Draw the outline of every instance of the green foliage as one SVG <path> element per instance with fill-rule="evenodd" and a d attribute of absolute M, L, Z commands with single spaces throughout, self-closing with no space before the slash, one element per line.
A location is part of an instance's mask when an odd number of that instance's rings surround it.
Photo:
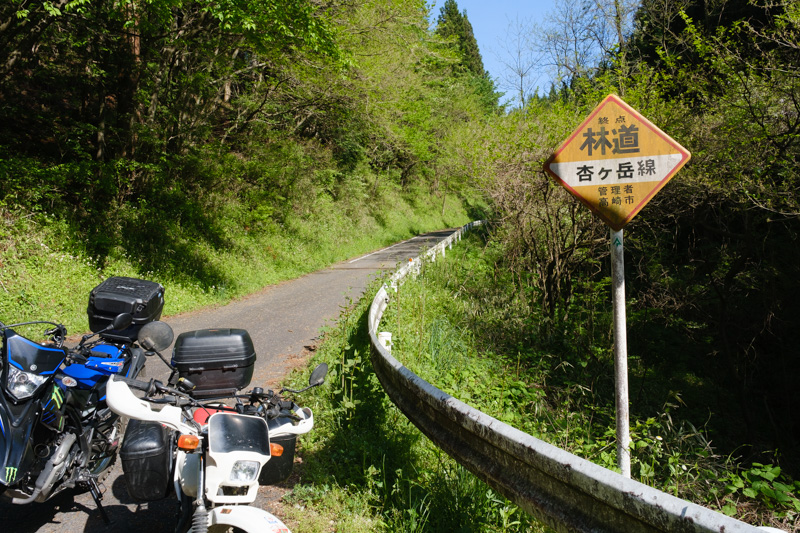
<path fill-rule="evenodd" d="M 0 41 L 4 53 L 0 54 L 0 141 L 12 159 L 28 160 L 43 168 L 73 169 L 84 175 L 63 185 L 67 208 L 84 207 L 87 194 L 97 200 L 97 186 L 115 206 L 167 192 L 195 193 L 199 190 L 197 177 L 186 171 L 186 163 L 229 153 L 241 159 L 259 158 L 262 145 L 302 143 L 312 154 L 306 161 L 331 171 L 345 183 L 370 181 L 372 196 L 381 187 L 428 185 L 436 159 L 443 150 L 441 138 L 453 116 L 469 120 L 484 112 L 485 88 L 468 77 L 458 77 L 438 63 L 439 47 L 431 40 L 422 2 L 370 3 L 343 6 L 318 4 L 304 0 L 276 3 L 241 0 L 219 3 L 165 0 L 138 5 L 73 2 L 26 4 L 27 14 L 20 18 L 16 1 L 0 7 L 0 18 L 10 22 Z M 81 17 L 66 17 L 54 13 L 58 10 L 80 10 Z M 287 198 L 285 191 L 264 194 Z M 438 194 L 438 184 L 432 183 L 432 193 Z M 32 49 L 48 50 L 31 56 Z"/>
<path fill-rule="evenodd" d="M 84 328 L 84 296 L 101 278 L 116 274 L 151 277 L 168 285 L 167 313 L 221 301 L 421 231 L 489 216 L 489 236 L 482 260 L 468 260 L 474 275 L 438 264 L 425 275 L 447 286 L 447 292 L 426 280 L 403 296 L 409 327 L 396 341 L 432 379 L 506 421 L 522 409 L 535 415 L 525 429 L 612 467 L 615 461 L 611 434 L 607 230 L 542 172 L 542 163 L 606 93 L 625 90 L 622 97 L 693 152 L 691 163 L 626 227 L 629 342 L 635 441 L 634 468 L 642 480 L 695 499 L 723 498 L 740 513 L 773 506 L 793 521 L 791 477 L 798 477 L 798 418 L 780 414 L 800 400 L 796 317 L 800 315 L 800 201 L 798 184 L 800 75 L 797 68 L 798 2 L 642 2 L 635 28 L 623 46 L 609 46 L 596 69 L 581 64 L 569 84 L 506 115 L 498 114 L 494 86 L 485 74 L 466 13 L 449 0 L 432 32 L 423 1 L 287 2 L 161 0 L 136 4 L 61 0 L 38 2 L 0 2 L 0 201 L 0 315 L 35 318 L 57 313 L 75 332 Z M 435 453 L 385 404 L 367 365 L 368 347 L 353 322 L 337 335 L 350 338 L 330 360 L 338 365 L 334 428 L 326 436 L 334 461 L 318 486 L 340 489 L 328 499 L 315 488 L 299 498 L 325 499 L 341 513 L 343 530 L 432 529 L 455 509 L 468 509 L 475 526 L 526 528 L 520 515 Z M 576 14 L 578 36 L 607 24 Z M 353 449 L 365 427 L 381 427 L 380 438 Z M 766 480 L 755 465 L 775 464 L 786 478 Z M 739 467 L 722 467 L 708 441 L 725 457 L 740 452 Z M 729 474 L 728 484 L 738 490 L 727 495 L 717 481 Z M 502 385 L 485 382 L 486 373 L 503 374 Z"/>
<path fill-rule="evenodd" d="M 437 64 L 438 46 L 431 43 L 423 2 L 415 1 L 350 5 L 322 4 L 300 0 L 279 3 L 236 0 L 220 3 L 168 0 L 132 4 L 58 0 L 50 3 L 9 1 L 0 7 L 0 19 L 9 24 L 0 37 L 0 179 L 0 204 L 9 223 L 3 226 L 2 262 L 9 272 L 38 259 L 35 245 L 23 246 L 25 231 L 57 254 L 91 264 L 94 271 L 69 294 L 79 302 L 98 277 L 124 272 L 187 288 L 178 299 L 168 299 L 167 312 L 230 298 L 421 231 L 466 222 L 460 198 L 471 195 L 464 181 L 450 181 L 441 189 L 435 176 L 436 160 L 446 148 L 441 140 L 453 116 L 467 123 L 483 113 L 474 88 Z M 53 272 L 38 265 L 6 283 L 6 292 L 33 300 L 32 283 L 52 288 L 40 278 Z M 37 311 L 8 303 L 2 311 L 17 314 Z M 66 275 L 72 279 L 86 274 L 82 267 Z"/>
<path fill-rule="evenodd" d="M 540 324 L 546 316 L 535 300 L 526 300 L 507 288 L 514 287 L 513 274 L 499 266 L 505 258 L 497 247 L 487 246 L 473 236 L 433 264 L 427 264 L 418 279 L 406 281 L 384 315 L 383 327 L 393 333 L 393 355 L 417 374 L 449 394 L 513 426 L 610 469 L 617 470 L 613 370 L 609 332 L 611 310 L 606 299 L 595 294 L 609 291 L 608 282 L 577 288 L 569 307 L 556 315 L 557 328 Z M 795 527 L 798 518 L 796 492 L 800 485 L 778 467 L 731 456 L 725 459 L 712 444 L 710 435 L 732 423 L 733 411 L 726 411 L 722 420 L 703 412 L 707 397 L 719 394 L 716 384 L 705 375 L 701 378 L 690 372 L 691 355 L 681 358 L 673 343 L 666 342 L 663 348 L 667 361 L 662 366 L 659 353 L 645 353 L 633 347 L 629 356 L 631 401 L 632 472 L 637 480 L 686 499 L 731 513 L 737 509 L 738 518 L 757 523 L 771 522 L 782 527 Z M 643 314 L 633 314 L 628 326 L 635 331 L 650 319 Z"/>
<path fill-rule="evenodd" d="M 466 11 L 459 12 L 456 0 L 446 0 L 437 19 L 435 33 L 456 49 L 458 60 L 457 72 L 463 72 L 468 83 L 474 87 L 474 92 L 479 96 L 482 105 L 486 112 L 491 113 L 497 110 L 499 95 L 489 74 L 485 69 L 476 39 Z"/>
<path fill-rule="evenodd" d="M 46 212 L 27 212 L 0 203 L 0 319 L 5 322 L 45 318 L 64 322 L 72 333 L 87 331 L 86 299 L 91 288 L 110 275 L 141 277 L 161 282 L 167 289 L 165 313 L 169 315 L 248 294 L 266 285 L 297 276 L 389 244 L 423 231 L 464 223 L 468 216 L 455 201 L 444 216 L 423 190 L 416 194 L 385 190 L 380 196 L 356 202 L 349 197 L 338 203 L 320 191 L 313 194 L 317 201 L 299 204 L 300 192 L 291 192 L 293 198 L 266 198 L 243 180 L 231 180 L 230 189 L 238 188 L 240 200 L 213 190 L 189 203 L 180 191 L 126 205 L 124 209 L 99 211 L 91 216 L 104 218 L 102 227 L 82 226 Z M 372 217 L 363 202 L 369 200 L 381 205 L 380 218 Z M 236 158 L 221 166 L 227 171 L 244 172 Z"/>
<path fill-rule="evenodd" d="M 613 397 L 608 350 L 611 345 L 607 282 L 609 275 L 607 229 L 540 171 L 542 162 L 605 95 L 625 89 L 624 99 L 693 152 L 690 163 L 626 228 L 626 291 L 628 295 L 628 337 L 632 408 L 639 419 L 661 421 L 666 403 L 680 405 L 680 418 L 671 410 L 680 435 L 703 435 L 720 455 L 740 454 L 740 465 L 775 461 L 789 476 L 797 478 L 797 417 L 776 415 L 797 402 L 798 352 L 793 331 L 797 328 L 798 228 L 798 74 L 794 58 L 797 47 L 797 3 L 762 4 L 738 2 L 688 3 L 686 12 L 670 11 L 668 2 L 645 2 L 639 20 L 647 25 L 630 42 L 626 55 L 608 55 L 606 65 L 550 98 L 531 102 L 535 112 L 519 110 L 502 119 L 500 126 L 484 133 L 471 155 L 493 207 L 489 250 L 499 254 L 490 270 L 511 273 L 505 280 L 506 291 L 485 291 L 512 311 L 497 312 L 510 324 L 505 332 L 486 326 L 497 321 L 476 315 L 488 342 L 476 341 L 489 352 L 499 345 L 535 346 L 534 355 L 519 358 L 539 367 L 541 356 L 561 371 L 546 378 L 561 390 L 548 397 L 560 409 L 608 419 L 608 411 L 586 410 L 584 400 Z M 719 467 L 707 465 L 702 439 L 686 448 L 637 463 L 642 479 L 662 479 L 669 490 L 690 495 L 695 486 L 714 486 Z M 643 452 L 658 449 L 652 436 L 641 439 Z M 594 432 L 602 463 L 610 452 Z"/>
<path fill-rule="evenodd" d="M 722 480 L 726 483 L 725 490 L 730 496 L 725 499 L 726 503 L 721 510 L 730 516 L 737 513 L 736 503 L 734 499 L 739 494 L 748 499 L 756 500 L 771 510 L 778 510 L 778 516 L 784 517 L 790 514 L 800 513 L 800 500 L 797 496 L 800 491 L 800 481 L 793 481 L 784 477 L 780 467 L 753 462 L 751 468 L 737 472 L 731 472 Z"/>
<path fill-rule="evenodd" d="M 414 428 L 387 398 L 373 371 L 368 356 L 370 348 L 367 332 L 367 311 L 371 298 L 367 297 L 343 310 L 337 324 L 326 331 L 324 341 L 310 363 L 310 367 L 322 362 L 328 363 L 330 370 L 326 386 L 315 391 L 311 400 L 303 399 L 317 414 L 314 431 L 302 439 L 301 484 L 295 486 L 289 499 L 293 506 L 288 511 L 288 523 L 298 530 L 328 530 L 332 524 L 336 531 L 539 531 L 530 518 L 437 449 Z M 457 336 L 444 322 L 429 343 L 439 361 L 440 368 L 455 376 L 458 363 L 450 357 L 462 347 L 448 346 L 448 340 Z M 382 280 L 378 280 L 366 294 L 372 294 Z M 314 508 L 313 516 L 301 509 Z"/>

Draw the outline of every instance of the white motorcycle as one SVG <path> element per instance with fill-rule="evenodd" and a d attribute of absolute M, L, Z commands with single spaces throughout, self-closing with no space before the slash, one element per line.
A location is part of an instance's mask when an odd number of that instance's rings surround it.
<path fill-rule="evenodd" d="M 296 436 L 312 430 L 314 414 L 310 411 L 280 397 L 284 391 L 298 393 L 322 384 L 327 373 L 327 365 L 323 364 L 314 369 L 307 388 L 299 390 L 284 389 L 277 393 L 257 388 L 245 394 L 225 394 L 225 398 L 235 398 L 235 406 L 221 404 L 222 395 L 201 401 L 196 398 L 195 386 L 182 378 L 174 388 L 153 380 L 147 382 L 116 376 L 107 383 L 107 403 L 113 411 L 130 419 L 120 455 L 129 492 L 136 499 L 151 501 L 165 497 L 173 487 L 181 503 L 182 512 L 176 527 L 177 532 L 233 531 L 289 533 L 289 529 L 278 518 L 266 511 L 249 505 L 254 502 L 260 484 L 271 484 L 286 477 L 290 474 Z M 143 398 L 136 397 L 131 388 L 146 392 Z"/>

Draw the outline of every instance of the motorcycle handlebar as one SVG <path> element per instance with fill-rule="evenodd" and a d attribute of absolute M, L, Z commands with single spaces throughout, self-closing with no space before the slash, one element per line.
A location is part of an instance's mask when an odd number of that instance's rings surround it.
<path fill-rule="evenodd" d="M 146 381 L 115 375 L 111 379 L 125 383 L 131 388 L 145 392 L 145 398 L 152 402 L 161 403 L 170 403 L 178 406 L 182 406 L 195 404 L 200 405 L 197 401 L 190 398 L 180 391 L 164 385 L 160 381 L 153 379 Z M 265 393 L 259 387 L 244 395 L 227 395 L 222 397 L 233 398 L 253 399 L 254 395 L 260 400 L 269 400 L 272 405 L 264 411 L 267 418 L 287 417 L 296 420 L 302 419 L 292 411 L 298 406 L 291 401 L 283 400 L 271 390 Z M 148 398 L 157 392 L 165 395 L 162 399 L 155 400 Z"/>
<path fill-rule="evenodd" d="M 68 354 L 68 363 L 84 364 L 88 362 L 88 358 L 84 355 L 77 352 L 73 351 Z"/>
<path fill-rule="evenodd" d="M 196 402 L 179 391 L 175 389 L 165 386 L 160 381 L 153 379 L 146 381 L 115 375 L 112 379 L 125 383 L 130 388 L 145 392 L 145 399 L 153 403 L 171 404 L 180 407 L 194 405 Z M 157 399 L 149 398 L 157 392 L 165 395 L 161 398 Z"/>
<path fill-rule="evenodd" d="M 153 379 L 149 381 L 143 381 L 132 378 L 122 377 L 124 376 L 115 375 L 113 379 L 127 384 L 131 388 L 145 392 L 149 396 L 156 392 L 167 393 L 178 393 L 180 392 L 163 385 L 160 381 Z"/>

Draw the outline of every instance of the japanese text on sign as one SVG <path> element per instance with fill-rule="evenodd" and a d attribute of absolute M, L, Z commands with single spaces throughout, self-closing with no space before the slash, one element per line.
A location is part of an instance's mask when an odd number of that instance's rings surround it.
<path fill-rule="evenodd" d="M 623 227 L 688 160 L 691 155 L 677 143 L 617 97 L 612 95 L 605 99 L 545 164 L 545 170 L 558 180 L 571 192 L 615 229 Z"/>

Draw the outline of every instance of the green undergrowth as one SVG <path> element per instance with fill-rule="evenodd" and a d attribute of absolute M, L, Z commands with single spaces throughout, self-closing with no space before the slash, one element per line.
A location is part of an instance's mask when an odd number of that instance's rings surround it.
<path fill-rule="evenodd" d="M 326 331 L 323 342 L 308 368 L 325 361 L 331 367 L 325 386 L 303 395 L 302 403 L 311 407 L 315 414 L 315 429 L 300 439 L 298 452 L 303 461 L 296 469 L 300 479 L 285 500 L 285 516 L 281 516 L 293 530 L 308 532 L 367 532 L 380 531 L 439 532 L 528 531 L 541 529 L 533 519 L 499 495 L 436 447 L 414 427 L 386 396 L 372 369 L 366 319 L 371 297 L 366 297 L 344 309 L 337 324 Z M 366 294 L 373 294 L 381 284 L 379 279 Z M 296 376 L 295 383 L 301 384 L 307 376 Z"/>
<path fill-rule="evenodd" d="M 474 236 L 449 252 L 446 259 L 425 265 L 421 275 L 407 281 L 387 309 L 381 329 L 393 332 L 393 355 L 418 375 L 462 401 L 525 432 L 617 472 L 616 456 L 613 363 L 609 338 L 611 311 L 590 310 L 579 301 L 561 317 L 560 328 L 547 328 L 547 336 L 534 326 L 540 316 L 498 265 L 498 250 Z M 690 384 L 702 389 L 697 379 L 678 379 L 680 368 L 672 375 L 653 376 L 648 370 L 647 354 L 629 354 L 633 361 L 629 373 L 631 400 L 632 473 L 633 479 L 756 525 L 771 525 L 790 532 L 800 529 L 800 482 L 794 481 L 775 464 L 742 461 L 739 453 L 719 453 L 710 438 L 715 424 L 736 423 L 705 414 L 699 421 L 687 398 L 699 398 L 714 391 L 689 390 Z M 597 294 L 610 291 L 607 282 L 592 288 Z M 589 321 L 600 335 L 592 336 L 587 333 Z M 633 398 L 646 396 L 649 400 L 637 406 Z"/>
<path fill-rule="evenodd" d="M 102 235 L 90 235 L 67 219 L 40 212 L 27 212 L 0 204 L 0 320 L 6 323 L 46 319 L 64 323 L 72 334 L 88 330 L 86 310 L 90 290 L 109 276 L 131 276 L 160 282 L 166 289 L 164 316 L 212 305 L 219 305 L 283 280 L 291 279 L 426 231 L 461 225 L 470 219 L 467 204 L 453 199 L 447 202 L 447 211 L 441 213 L 441 199 L 424 191 L 401 191 L 387 188 L 378 197 L 360 209 L 351 209 L 325 196 L 283 215 L 278 224 L 273 217 L 265 216 L 255 222 L 249 208 L 228 199 L 216 208 L 213 218 L 198 223 L 198 213 L 162 212 L 144 205 L 129 206 L 115 217 L 116 228 L 107 228 L 109 234 L 120 235 L 120 239 L 103 243 Z M 97 221 L 97 233 L 103 233 L 103 221 Z"/>
<path fill-rule="evenodd" d="M 446 259 L 426 264 L 419 276 L 406 280 L 384 314 L 380 330 L 393 332 L 392 354 L 417 374 L 453 396 L 513 426 L 616 472 L 613 394 L 613 370 L 608 349 L 596 345 L 588 355 L 568 346 L 581 345 L 581 330 L 574 323 L 563 330 L 573 332 L 571 339 L 536 338 L 527 327 L 537 318 L 495 264 L 497 250 L 472 237 L 448 251 Z M 326 361 L 331 367 L 328 383 L 304 399 L 316 412 L 315 430 L 301 439 L 299 480 L 286 500 L 286 522 L 297 531 L 548 531 L 541 524 L 495 492 L 439 450 L 411 424 L 386 397 L 370 365 L 366 319 L 370 296 L 344 310 L 338 324 L 326 332 L 325 340 L 310 366 Z M 652 380 L 644 384 L 649 394 L 660 395 L 660 407 L 652 411 L 634 406 L 631 417 L 633 477 L 639 481 L 756 525 L 770 525 L 786 531 L 798 531 L 799 485 L 773 464 L 742 461 L 737 454 L 719 454 L 710 440 L 708 427 L 689 420 L 690 409 L 677 388 L 655 387 Z M 631 388 L 641 386 L 640 366 L 631 365 Z M 609 317 L 598 316 L 594 327 L 604 330 Z M 375 294 L 380 280 L 366 294 Z M 609 290 L 603 283 L 596 290 Z"/>

